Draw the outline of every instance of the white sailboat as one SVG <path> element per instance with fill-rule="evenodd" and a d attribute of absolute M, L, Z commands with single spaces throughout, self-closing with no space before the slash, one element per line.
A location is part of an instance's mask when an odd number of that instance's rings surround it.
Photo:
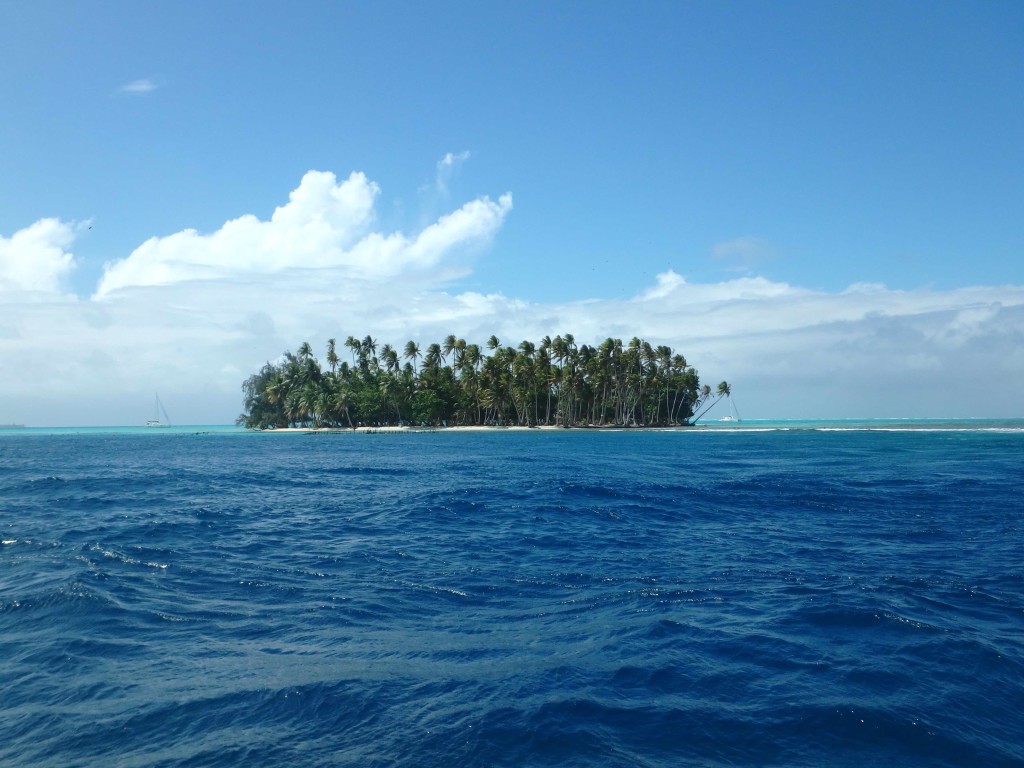
<path fill-rule="evenodd" d="M 729 399 L 731 410 L 731 414 L 725 416 L 720 419 L 721 422 L 740 422 L 741 419 L 733 397 L 730 393 Z"/>
<path fill-rule="evenodd" d="M 155 395 L 154 418 L 146 421 L 145 427 L 151 428 L 170 427 L 171 425 L 169 417 L 161 402 L 158 394 Z M 160 417 L 161 413 L 162 413 L 166 423 L 161 422 Z"/>

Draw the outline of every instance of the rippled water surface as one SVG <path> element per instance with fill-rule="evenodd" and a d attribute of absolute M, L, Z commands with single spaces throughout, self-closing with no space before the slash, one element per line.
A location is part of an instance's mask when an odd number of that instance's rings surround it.
<path fill-rule="evenodd" d="M 1024 765 L 1024 433 L 1017 431 L 522 432 L 393 434 L 34 434 L 0 434 L 0 764 L 13 766 L 544 765 Z"/>

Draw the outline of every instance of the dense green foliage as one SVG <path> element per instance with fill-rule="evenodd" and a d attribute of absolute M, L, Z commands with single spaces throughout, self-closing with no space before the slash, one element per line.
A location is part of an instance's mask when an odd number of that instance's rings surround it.
<path fill-rule="evenodd" d="M 432 344 L 423 352 L 417 343 L 409 340 L 401 354 L 388 343 L 379 348 L 375 339 L 349 337 L 344 344 L 351 353 L 351 363 L 340 360 L 334 339 L 328 340 L 325 370 L 306 342 L 294 353 L 286 352 L 278 363 L 269 363 L 243 383 L 244 409 L 236 423 L 255 429 L 295 426 L 467 425 L 664 426 L 692 423 L 718 398 L 730 394 L 725 381 L 714 391 L 699 384 L 697 372 L 667 346 L 654 347 L 636 337 L 624 346 L 621 340 L 608 338 L 596 347 L 576 344 L 572 335 L 545 337 L 538 346 L 525 340 L 516 347 L 503 346 L 494 335 L 486 342 L 487 355 L 478 346 L 449 335 L 442 344 Z"/>

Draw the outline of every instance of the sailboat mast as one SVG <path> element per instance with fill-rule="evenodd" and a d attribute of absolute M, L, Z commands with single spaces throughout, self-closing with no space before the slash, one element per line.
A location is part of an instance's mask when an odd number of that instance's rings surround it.
<path fill-rule="evenodd" d="M 157 393 L 156 397 L 156 401 L 158 410 L 157 415 L 158 421 L 161 411 L 168 427 L 172 425 L 169 417 Z"/>

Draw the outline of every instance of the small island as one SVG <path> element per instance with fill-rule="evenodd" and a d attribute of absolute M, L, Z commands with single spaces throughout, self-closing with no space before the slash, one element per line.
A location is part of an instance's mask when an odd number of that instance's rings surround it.
<path fill-rule="evenodd" d="M 423 349 L 416 341 L 407 341 L 402 352 L 386 343 L 378 348 L 376 339 L 349 336 L 344 343 L 351 361 L 340 358 L 335 338 L 327 341 L 326 368 L 320 364 L 308 342 L 273 363 L 269 362 L 243 383 L 244 410 L 235 423 L 256 430 L 294 428 L 317 429 L 371 427 L 671 427 L 692 425 L 720 399 L 730 394 L 729 385 L 723 381 L 714 389 L 700 385 L 697 371 L 668 346 L 654 346 L 634 336 L 627 344 L 609 337 L 596 346 L 578 345 L 570 333 L 533 342 L 523 340 L 517 347 L 505 346 L 492 334 L 483 348 L 452 335 Z"/>

